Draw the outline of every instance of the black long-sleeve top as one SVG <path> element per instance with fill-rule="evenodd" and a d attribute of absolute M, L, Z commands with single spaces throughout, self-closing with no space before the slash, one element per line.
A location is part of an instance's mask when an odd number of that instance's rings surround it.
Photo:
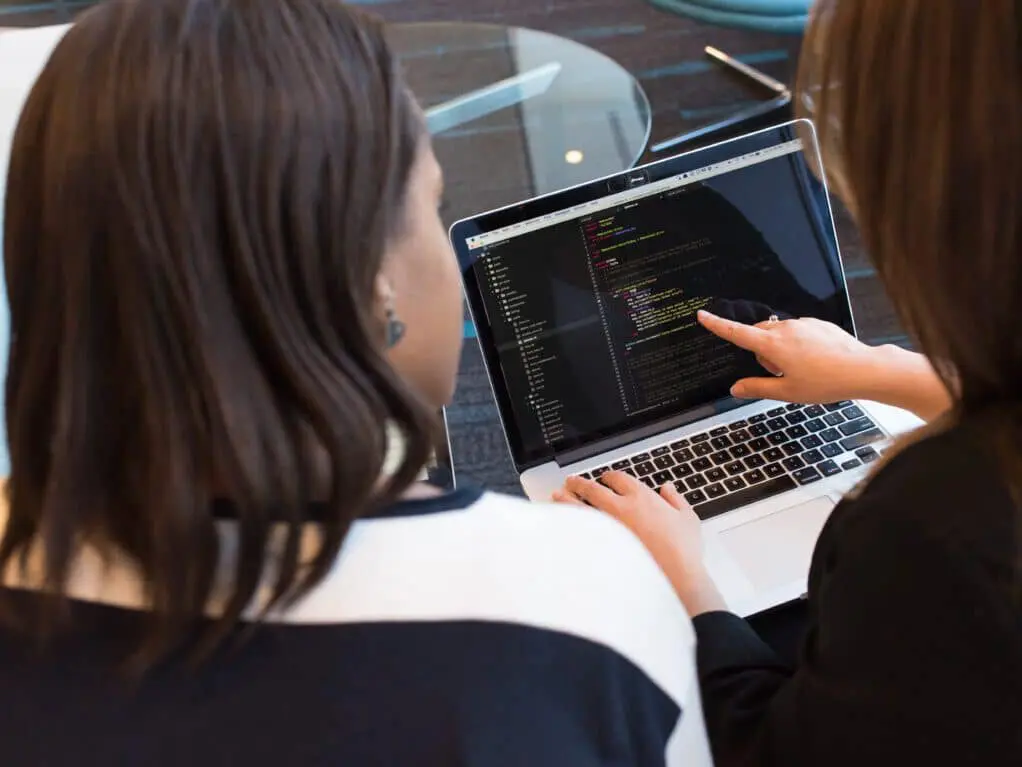
<path fill-rule="evenodd" d="M 855 767 L 959 765 L 1022 765 L 1022 540 L 1022 517 L 979 431 L 960 426 L 903 450 L 852 499 L 846 499 L 834 511 L 820 537 L 811 566 L 808 597 L 809 631 L 796 668 L 787 668 L 744 620 L 724 611 L 697 616 L 698 662 L 706 721 L 717 767 L 740 765 Z"/>

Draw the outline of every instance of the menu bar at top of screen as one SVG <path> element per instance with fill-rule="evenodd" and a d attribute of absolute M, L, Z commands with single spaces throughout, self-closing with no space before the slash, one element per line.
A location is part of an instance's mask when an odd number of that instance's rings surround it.
<path fill-rule="evenodd" d="M 466 239 L 468 249 L 473 250 L 507 240 L 520 235 L 554 225 L 563 221 L 583 216 L 639 199 L 688 185 L 744 167 L 755 165 L 775 158 L 801 151 L 804 143 L 797 139 L 781 144 L 752 152 L 665 179 L 597 199 Z"/>

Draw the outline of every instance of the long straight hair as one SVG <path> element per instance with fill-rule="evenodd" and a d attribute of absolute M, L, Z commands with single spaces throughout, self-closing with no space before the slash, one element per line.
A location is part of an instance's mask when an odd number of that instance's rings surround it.
<path fill-rule="evenodd" d="M 1004 479 L 1017 503 L 1022 503 L 1022 326 L 1018 309 L 1022 293 L 1022 4 L 1016 0 L 984 0 L 981 4 L 959 0 L 817 0 L 803 50 L 798 87 L 800 109 L 816 123 L 829 180 L 853 213 L 879 275 L 901 319 L 953 395 L 954 409 L 915 439 L 964 421 L 978 425 L 997 453 Z M 1020 555 L 1022 551 L 1022 521 L 1019 517 Z"/>
<path fill-rule="evenodd" d="M 233 503 L 238 547 L 225 605 L 199 644 L 211 650 L 238 624 L 259 588 L 276 526 L 284 526 L 268 607 L 283 605 L 309 590 L 328 572 L 354 519 L 397 498 L 427 460 L 434 415 L 385 361 L 373 290 L 386 245 L 403 221 L 404 193 L 422 136 L 421 119 L 377 22 L 334 0 L 109 0 L 82 15 L 56 49 L 27 100 L 14 140 L 7 185 L 4 248 L 12 337 L 6 392 L 6 422 L 11 458 L 8 523 L 0 544 L 0 574 L 40 549 L 48 608 L 32 615 L 16 615 L 13 601 L 0 602 L 0 614 L 42 634 L 56 626 L 75 556 L 88 541 L 127 555 L 141 571 L 152 620 L 136 651 L 143 665 L 180 644 L 210 608 L 220 551 L 213 510 L 217 498 Z M 299 558 L 299 542 L 314 499 L 321 544 L 309 562 Z M 396 470 L 384 477 L 388 428 L 403 434 L 403 455 Z"/>

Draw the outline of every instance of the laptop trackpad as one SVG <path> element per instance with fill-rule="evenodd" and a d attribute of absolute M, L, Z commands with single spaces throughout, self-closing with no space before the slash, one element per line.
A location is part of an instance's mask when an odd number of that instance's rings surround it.
<path fill-rule="evenodd" d="M 782 586 L 807 577 L 811 556 L 820 532 L 835 503 L 827 497 L 821 497 L 719 533 L 719 541 L 730 555 L 734 558 L 758 592 Z"/>

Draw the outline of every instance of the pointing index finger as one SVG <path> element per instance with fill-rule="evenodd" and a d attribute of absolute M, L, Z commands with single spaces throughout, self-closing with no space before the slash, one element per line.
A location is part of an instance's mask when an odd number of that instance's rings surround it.
<path fill-rule="evenodd" d="M 745 350 L 757 352 L 764 347 L 769 336 L 769 332 L 763 329 L 719 317 L 701 309 L 697 314 L 697 318 L 701 325 L 715 335 Z"/>

